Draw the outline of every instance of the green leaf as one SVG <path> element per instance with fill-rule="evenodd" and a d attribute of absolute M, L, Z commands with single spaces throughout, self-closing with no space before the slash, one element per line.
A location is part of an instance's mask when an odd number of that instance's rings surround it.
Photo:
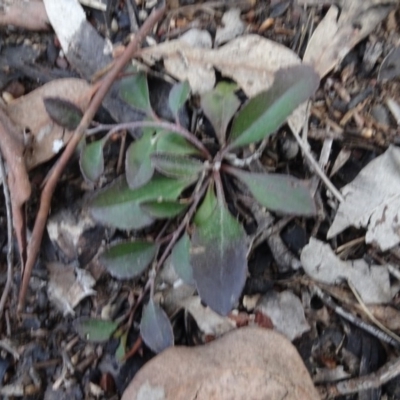
<path fill-rule="evenodd" d="M 156 254 L 157 246 L 153 243 L 140 241 L 119 243 L 110 247 L 105 251 L 102 254 L 99 259 L 100 263 L 104 266 L 110 275 L 118 279 L 131 279 L 140 276 L 152 261 Z"/>
<path fill-rule="evenodd" d="M 195 224 L 199 226 L 200 225 L 207 221 L 210 217 L 217 205 L 217 199 L 214 193 L 214 190 L 213 185 L 210 185 L 204 198 L 202 203 L 198 209 L 195 215 L 193 220 Z"/>
<path fill-rule="evenodd" d="M 152 115 L 153 111 L 150 102 L 149 92 L 148 88 L 147 77 L 145 73 L 141 71 L 140 73 L 123 78 L 120 82 L 120 97 L 130 105 L 135 108 L 145 111 L 148 115 Z"/>
<path fill-rule="evenodd" d="M 270 89 L 261 93 L 249 100 L 233 121 L 232 127 L 229 139 L 230 142 L 229 149 L 233 149 L 247 145 L 251 143 L 260 141 L 276 131 L 285 121 L 296 108 L 314 94 L 319 84 L 319 76 L 311 66 L 303 65 L 298 65 L 285 69 L 281 69 L 276 73 L 274 82 Z"/>
<path fill-rule="evenodd" d="M 151 154 L 151 161 L 155 169 L 162 174 L 169 177 L 174 178 L 195 178 L 203 171 L 205 167 L 204 163 L 196 159 L 186 156 L 167 153 L 156 152 L 156 153 Z"/>
<path fill-rule="evenodd" d="M 178 275 L 186 284 L 191 285 L 196 285 L 193 276 L 193 269 L 190 263 L 190 239 L 187 233 L 185 233 L 175 245 L 172 250 L 171 254 L 170 261 L 175 271 Z"/>
<path fill-rule="evenodd" d="M 159 219 L 172 218 L 180 214 L 187 208 L 187 204 L 183 204 L 177 201 L 173 201 L 169 200 L 165 201 L 159 201 L 156 200 L 145 202 L 141 204 L 141 208 L 149 215 L 154 218 Z"/>
<path fill-rule="evenodd" d="M 140 326 L 140 330 L 142 338 L 145 343 L 153 352 L 158 353 L 173 345 L 174 343 L 174 339 L 172 327 L 167 315 L 161 308 L 159 305 L 155 304 L 152 298 L 151 298 L 148 304 L 144 307 Z"/>
<path fill-rule="evenodd" d="M 178 112 L 189 98 L 190 90 L 190 86 L 187 80 L 174 85 L 171 90 L 169 94 L 169 98 L 168 100 L 170 108 L 176 119 L 178 117 Z"/>
<path fill-rule="evenodd" d="M 52 120 L 56 122 L 59 125 L 71 131 L 76 129 L 80 122 L 82 118 L 83 114 L 81 110 L 77 106 L 71 102 L 57 97 L 47 97 L 43 100 L 46 111 Z"/>
<path fill-rule="evenodd" d="M 230 168 L 229 173 L 236 177 L 246 185 L 256 200 L 263 206 L 270 210 L 277 212 L 295 215 L 312 216 L 316 214 L 316 206 L 307 181 L 300 180 L 288 175 L 278 174 L 273 174 L 251 173 L 236 169 Z"/>
<path fill-rule="evenodd" d="M 227 315 L 231 310 L 241 294 L 246 280 L 247 264 L 246 256 L 248 248 L 246 234 L 241 224 L 233 217 L 225 206 L 218 203 L 209 218 L 199 226 L 195 228 L 192 235 L 190 252 L 191 256 L 190 263 L 193 268 L 193 276 L 201 299 L 212 309 L 222 315 Z"/>
<path fill-rule="evenodd" d="M 124 358 L 126 353 L 126 349 L 128 336 L 128 332 L 126 332 L 121 335 L 120 342 L 115 354 L 116 358 L 118 361 L 122 361 Z"/>
<path fill-rule="evenodd" d="M 74 321 L 74 327 L 80 337 L 85 340 L 96 343 L 99 343 L 107 341 L 118 327 L 118 323 L 111 321 L 92 318 L 86 317 L 81 317 Z"/>
<path fill-rule="evenodd" d="M 163 132 L 165 133 L 159 132 L 161 133 L 157 136 L 156 151 L 161 152 L 171 153 L 177 155 L 194 155 L 199 154 L 199 151 L 183 137 L 175 133 L 171 132 Z"/>
<path fill-rule="evenodd" d="M 230 121 L 241 104 L 235 93 L 237 89 L 237 85 L 233 83 L 222 82 L 217 85 L 213 91 L 206 93 L 201 96 L 201 106 L 204 113 L 214 128 L 216 135 L 220 144 L 224 145 L 226 141 L 226 131 Z"/>
<path fill-rule="evenodd" d="M 86 179 L 92 182 L 96 182 L 104 172 L 104 158 L 103 154 L 104 140 L 99 140 L 93 142 L 89 144 L 85 144 L 80 154 L 80 167 L 82 173 Z"/>
<path fill-rule="evenodd" d="M 132 190 L 128 186 L 125 179 L 120 179 L 110 186 L 98 193 L 91 203 L 89 208 L 92 216 L 96 221 L 104 225 L 120 229 L 140 229 L 149 225 L 153 222 L 153 218 L 148 215 L 140 208 L 140 204 L 152 200 L 176 200 L 180 194 L 191 182 L 171 179 L 160 176 L 156 176 L 149 182 L 145 185 L 137 189 Z"/>
<path fill-rule="evenodd" d="M 134 189 L 144 185 L 150 180 L 154 172 L 154 168 L 151 162 L 150 155 L 155 150 L 155 139 L 153 136 L 153 131 L 145 131 L 142 137 L 132 143 L 129 147 L 126 153 L 125 163 L 126 177 L 128 184 L 131 189 Z"/>

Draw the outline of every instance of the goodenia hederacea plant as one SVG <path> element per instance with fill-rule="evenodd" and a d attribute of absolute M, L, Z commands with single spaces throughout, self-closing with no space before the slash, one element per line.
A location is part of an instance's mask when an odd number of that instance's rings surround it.
<path fill-rule="evenodd" d="M 312 95 L 318 86 L 319 77 L 310 66 L 300 65 L 278 72 L 270 89 L 248 100 L 242 108 L 236 94 L 237 86 L 233 83 L 222 82 L 211 92 L 201 96 L 202 110 L 214 129 L 216 137 L 212 146 L 207 147 L 206 142 L 179 125 L 178 115 L 189 96 L 189 85 L 181 82 L 172 88 L 168 102 L 176 123 L 160 122 L 151 108 L 147 85 L 143 74 L 129 78 L 127 87 L 122 86 L 121 96 L 134 107 L 139 108 L 147 114 L 148 119 L 142 123 L 143 135 L 131 144 L 126 154 L 126 175 L 98 193 L 91 202 L 90 213 L 96 221 L 112 228 L 136 231 L 134 240 L 110 245 L 99 259 L 111 275 L 119 279 L 137 278 L 152 266 L 146 289 L 150 289 L 150 301 L 143 309 L 141 332 L 144 342 L 157 353 L 173 343 L 172 329 L 167 316 L 154 300 L 155 276 L 164 263 L 170 264 L 185 283 L 195 285 L 203 303 L 222 315 L 228 314 L 240 298 L 246 279 L 249 242 L 242 224 L 239 210 L 235 210 L 235 199 L 225 195 L 225 182 L 234 181 L 243 183 L 239 187 L 263 206 L 274 212 L 310 217 L 317 211 L 307 182 L 282 174 L 252 173 L 246 169 L 246 163 L 237 162 L 242 148 L 250 144 L 260 142 L 278 130 L 292 112 Z M 83 152 L 85 164 L 84 174 L 96 179 L 101 168 L 103 142 Z M 163 229 L 150 230 L 154 221 L 168 220 Z M 146 227 L 146 240 L 140 238 L 140 231 Z M 133 125 L 136 130 L 142 124 L 136 121 Z M 133 89 L 137 90 L 137 98 L 132 93 Z M 231 189 L 239 186 L 230 184 Z"/>

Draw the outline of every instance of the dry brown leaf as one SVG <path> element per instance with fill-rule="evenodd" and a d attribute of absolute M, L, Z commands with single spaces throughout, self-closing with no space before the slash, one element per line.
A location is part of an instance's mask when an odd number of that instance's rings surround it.
<path fill-rule="evenodd" d="M 96 282 L 88 271 L 78 268 L 73 265 L 66 265 L 55 262 L 53 263 L 48 263 L 47 268 L 49 272 L 49 281 L 47 290 L 50 301 L 65 315 L 74 315 L 74 308 L 86 297 L 96 294 L 96 292 L 92 289 Z"/>
<path fill-rule="evenodd" d="M 0 146 L 1 152 L 8 166 L 7 179 L 10 191 L 13 219 L 13 224 L 16 234 L 22 262 L 24 264 L 26 253 L 25 255 L 26 243 L 25 226 L 24 213 L 22 209 L 23 204 L 30 198 L 31 188 L 25 165 L 24 158 L 24 144 L 23 139 L 15 125 L 6 114 L 0 106 Z"/>
<path fill-rule="evenodd" d="M 262 296 L 256 308 L 256 312 L 259 312 L 269 317 L 275 329 L 292 341 L 297 338 L 310 329 L 310 327 L 305 318 L 304 310 L 300 300 L 295 294 L 290 291 L 284 291 L 279 293 L 274 291 L 269 291 L 268 293 Z"/>
<path fill-rule="evenodd" d="M 344 199 L 340 204 L 333 222 L 326 237 L 330 239 L 351 226 L 358 228 L 367 228 L 366 243 L 378 246 L 384 252 L 400 243 L 400 178 L 399 174 L 400 156 L 400 149 L 395 146 L 390 146 L 386 151 L 363 168 L 354 180 L 341 189 Z"/>
<path fill-rule="evenodd" d="M 329 245 L 312 237 L 307 245 L 303 249 L 301 255 L 301 260 L 303 268 L 307 275 L 316 281 L 331 285 L 347 280 L 352 283 L 364 302 L 368 304 L 372 304 L 389 303 L 392 299 L 393 295 L 387 266 L 383 265 L 370 265 L 363 259 L 344 261 L 337 257 Z"/>
<path fill-rule="evenodd" d="M 3 0 L 1 3 L 2 8 L 0 12 L 0 25 L 5 26 L 12 25 L 23 29 L 27 29 L 35 31 L 46 31 L 50 29 L 50 24 L 42 1 L 34 0 L 29 1 L 21 0 Z"/>
<path fill-rule="evenodd" d="M 27 132 L 31 135 L 29 147 L 25 149 L 25 161 L 27 169 L 29 170 L 55 156 L 65 145 L 69 140 L 73 132 L 67 131 L 53 122 L 47 113 L 44 106 L 43 99 L 47 97 L 58 97 L 71 102 L 81 109 L 84 113 L 88 105 L 92 94 L 92 86 L 88 84 L 85 80 L 73 78 L 67 78 L 52 81 L 35 90 L 28 94 L 17 99 L 6 106 L 5 110 L 8 115 L 15 125 L 20 127 L 20 137 L 22 137 L 22 132 Z"/>
<path fill-rule="evenodd" d="M 301 63 L 300 59 L 294 52 L 282 45 L 257 35 L 250 34 L 242 36 L 217 49 L 196 48 L 180 39 L 167 42 L 151 47 L 142 50 L 141 55 L 147 62 L 152 63 L 163 58 L 165 67 L 171 75 L 182 81 L 188 80 L 194 92 L 203 93 L 213 89 L 215 82 L 215 73 L 214 68 L 220 71 L 223 76 L 230 78 L 237 82 L 249 98 L 267 89 L 272 85 L 275 72 L 281 68 Z M 299 134 L 306 116 L 306 104 L 299 107 L 290 117 L 288 122 L 292 130 Z"/>
<path fill-rule="evenodd" d="M 395 0 L 340 0 L 342 7 L 339 14 L 339 7 L 332 5 L 328 11 L 324 18 L 315 30 L 309 42 L 304 56 L 303 61 L 312 64 L 319 73 L 321 78 L 342 61 L 352 48 L 364 38 L 387 16 L 397 3 Z"/>
<path fill-rule="evenodd" d="M 122 400 L 158 399 L 169 400 L 185 400 L 189 399 L 206 400 L 258 399 L 281 400 L 316 400 L 320 398 L 296 349 L 285 337 L 273 331 L 260 328 L 246 327 L 229 332 L 221 338 L 203 346 L 191 347 L 176 346 L 168 349 L 151 360 L 138 372 L 122 396 Z"/>

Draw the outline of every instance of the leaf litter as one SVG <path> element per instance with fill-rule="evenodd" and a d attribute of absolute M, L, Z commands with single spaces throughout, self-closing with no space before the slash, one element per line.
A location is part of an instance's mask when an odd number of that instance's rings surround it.
<path fill-rule="evenodd" d="M 218 56 L 217 58 L 215 54 L 224 55 L 232 58 L 231 54 L 234 53 L 235 49 L 233 45 L 233 49 L 229 49 L 229 45 L 234 44 L 239 50 L 239 64 L 245 58 L 243 55 L 245 49 L 247 49 L 248 55 L 252 55 L 249 51 L 249 46 L 248 48 L 249 43 L 256 43 L 258 40 L 264 42 L 263 38 L 258 37 L 255 35 L 245 35 L 231 42 L 229 42 L 224 46 L 214 49 L 211 48 L 212 38 L 210 35 L 207 39 L 205 39 L 203 43 L 207 43 L 204 52 L 207 61 L 207 54 L 213 54 L 210 57 L 208 66 L 212 66 L 212 68 L 207 68 L 202 67 L 203 69 L 204 75 L 199 75 L 203 81 L 202 83 L 213 87 L 216 80 L 215 72 L 213 68 L 216 68 L 224 76 L 233 78 L 250 98 L 253 94 L 250 92 L 254 89 L 256 89 L 259 82 L 262 82 L 263 76 L 259 77 L 259 75 L 252 83 L 248 78 L 245 82 L 245 78 L 237 77 L 234 76 L 234 72 L 230 72 L 228 67 L 226 70 L 222 61 L 218 61 Z M 373 265 L 372 267 L 368 265 L 363 264 L 361 270 L 364 271 L 364 275 L 361 280 L 359 275 L 353 273 L 353 272 L 349 273 L 349 271 L 358 270 L 354 267 L 354 263 L 358 265 L 360 260 L 354 260 L 354 262 L 348 261 L 344 262 L 347 264 L 345 266 L 341 265 L 342 261 L 336 257 L 333 253 L 333 256 L 328 258 L 332 261 L 332 265 L 334 265 L 338 268 L 334 268 L 336 271 L 335 279 L 331 281 L 331 285 L 341 281 L 344 277 L 352 281 L 355 280 L 360 280 L 360 285 L 356 288 L 362 296 L 364 301 L 368 302 L 371 298 L 375 301 L 377 298 L 384 302 L 384 295 L 379 297 L 382 293 L 378 295 L 375 293 L 381 290 L 376 288 L 381 284 L 384 289 L 380 291 L 385 293 L 386 289 L 388 293 L 394 292 L 394 288 L 387 288 L 383 282 L 384 281 L 386 282 L 388 274 L 387 271 L 390 268 L 386 268 L 386 265 L 377 266 Z M 153 328 L 151 329 L 152 333 L 148 334 L 149 330 L 147 326 L 147 329 L 144 322 L 143 327 L 142 334 L 145 339 L 145 343 L 147 343 L 152 349 L 157 351 L 171 345 L 173 341 L 173 337 L 171 333 L 168 321 L 169 318 L 175 318 L 176 316 L 173 317 L 169 314 L 168 318 L 163 312 L 162 310 L 163 307 L 166 311 L 167 307 L 164 307 L 163 303 L 159 304 L 163 306 L 161 308 L 157 302 L 152 304 L 149 302 L 150 308 L 142 310 L 146 313 L 144 315 L 148 314 L 144 321 L 145 322 L 147 321 L 148 326 L 152 326 Z M 131 204 L 126 208 L 119 214 L 109 215 L 104 215 L 100 218 L 105 218 L 110 225 L 112 225 L 116 222 L 121 229 L 118 231 L 117 236 L 120 235 L 125 239 L 127 234 L 128 236 L 131 234 L 126 232 L 126 229 L 131 229 L 132 225 L 132 221 L 128 225 L 124 225 L 125 223 L 124 218 L 130 213 L 126 212 L 129 210 L 133 210 L 132 206 L 134 206 L 136 211 L 134 211 L 138 216 L 140 212 L 151 214 L 152 218 L 148 219 L 145 225 L 148 224 L 153 223 L 155 219 L 156 219 L 162 215 L 166 215 L 168 206 L 172 206 L 175 200 L 170 198 L 166 203 L 168 202 L 168 204 L 162 204 L 163 203 L 162 201 L 159 203 L 159 199 L 155 197 L 157 196 L 155 192 L 153 198 L 149 199 L 140 198 L 139 200 L 135 199 L 132 199 Z M 75 326 L 75 328 L 83 340 L 92 340 L 99 343 L 105 341 L 113 336 L 112 340 L 117 340 L 120 334 L 117 328 L 117 324 L 112 321 L 102 321 L 97 318 L 90 318 L 86 320 L 85 319 L 79 320 Z M 232 314 L 226 317 L 222 317 L 217 314 L 208 307 L 204 307 L 200 302 L 200 297 L 194 297 L 193 303 L 196 304 L 197 310 L 197 315 L 194 311 L 190 314 L 195 318 L 197 324 L 200 328 L 204 333 L 209 332 L 211 336 L 213 332 L 218 332 L 219 326 L 218 328 L 218 323 L 216 323 L 217 329 L 211 322 L 208 326 L 203 324 L 209 320 L 212 321 L 211 315 L 218 316 L 220 320 L 227 322 L 226 326 L 235 326 L 229 323 L 229 321 L 232 321 Z M 302 312 L 302 307 L 297 297 L 291 294 L 295 300 L 293 303 L 289 302 L 292 305 L 285 308 L 285 302 L 282 300 L 281 304 L 274 304 L 280 302 L 275 299 L 285 298 L 289 292 L 284 291 L 285 283 L 280 282 L 276 285 L 282 286 L 282 292 L 272 292 L 276 297 L 272 296 L 274 301 L 271 302 L 273 303 L 272 308 L 268 313 L 272 315 L 277 312 L 282 317 L 289 317 L 290 313 L 287 309 L 288 307 L 291 311 L 296 310 L 296 316 L 292 318 L 294 320 L 291 322 L 297 321 L 297 317 L 301 316 Z M 173 264 L 178 264 L 180 269 L 179 274 L 182 276 L 172 284 L 172 288 L 175 289 L 174 285 L 178 288 L 183 285 L 181 279 L 184 278 L 188 282 L 192 282 L 193 278 L 191 274 L 193 272 L 193 268 L 190 258 L 189 259 L 190 254 L 185 254 L 189 252 L 188 246 L 182 246 L 182 248 L 178 249 L 181 253 L 177 256 L 179 257 L 174 260 Z M 88 173 L 86 177 L 90 180 L 98 184 L 102 185 L 102 181 L 99 180 L 103 174 L 103 172 L 107 173 L 107 164 L 102 162 L 107 160 L 103 156 L 108 153 L 103 153 L 103 147 L 101 146 L 96 148 L 95 149 L 95 153 L 93 157 L 88 157 L 89 161 L 89 167 L 92 167 L 93 163 L 91 162 L 91 158 L 95 158 L 98 162 L 93 170 L 88 169 Z M 186 64 L 186 69 L 191 70 L 193 66 L 192 59 L 197 60 L 192 55 L 189 49 L 187 53 L 184 45 L 182 48 L 182 53 L 179 55 L 181 59 L 179 62 Z M 174 74 L 173 68 L 178 68 L 172 64 L 177 61 L 174 58 L 178 58 L 175 53 L 171 55 L 166 53 L 166 54 L 162 55 L 163 61 L 164 59 L 164 64 L 168 71 L 169 66 L 167 65 L 172 65 L 170 72 L 171 74 L 176 76 L 180 80 L 184 81 L 184 78 Z M 310 329 L 311 330 L 310 335 L 314 335 L 312 323 L 309 327 L 305 327 L 304 322 L 304 318 L 302 321 L 300 318 L 297 328 L 301 328 L 299 331 L 296 331 L 296 327 L 294 327 L 294 332 L 290 329 L 288 329 L 287 333 L 289 337 L 296 337 L 302 334 L 302 328 L 306 332 Z M 294 131 L 298 130 L 302 127 L 305 117 L 305 112 L 303 112 L 300 117 L 301 123 L 294 123 L 292 119 L 289 123 Z M 107 196 L 103 196 L 102 200 L 102 204 L 98 204 L 99 208 L 97 209 L 99 215 L 101 213 L 106 214 L 107 207 L 104 207 L 109 199 Z M 214 121 L 210 121 L 215 124 L 213 125 L 220 127 L 221 131 L 226 131 L 226 124 L 229 124 L 229 117 L 228 121 L 224 120 L 220 121 L 214 118 Z M 344 19 L 340 19 L 346 17 L 346 15 L 350 15 L 350 10 L 345 3 L 342 10 L 345 13 L 339 16 L 339 23 L 345 23 Z M 121 339 L 119 347 L 119 354 L 123 356 L 118 358 L 122 360 L 125 349 L 126 343 L 126 338 L 123 340 Z M 380 268 L 380 272 L 384 277 L 386 279 L 375 279 L 375 282 L 371 283 L 369 279 L 373 280 L 378 276 L 373 274 L 376 273 L 370 271 L 375 271 L 375 267 Z M 71 43 L 75 44 L 80 41 L 77 38 L 80 36 L 78 35 L 73 37 L 71 41 L 62 42 L 64 47 L 72 45 Z M 338 64 L 342 58 L 342 52 L 339 57 L 335 58 L 332 62 L 332 58 L 329 62 L 329 65 L 334 65 L 338 66 Z M 270 57 L 270 59 L 273 59 L 281 57 L 281 51 L 275 46 L 273 57 Z M 372 3 L 368 2 L 369 3 L 361 6 L 364 14 L 368 14 L 370 10 L 369 9 Z M 201 225 L 201 221 L 203 217 L 203 223 L 205 217 L 201 215 L 196 215 L 197 219 L 198 225 L 195 229 L 199 230 Z M 336 168 L 336 176 L 339 176 L 338 169 L 341 167 L 345 166 L 346 159 L 345 161 L 338 162 Z M 83 75 L 88 77 L 90 68 L 86 70 L 80 64 L 78 70 L 83 71 L 84 69 Z M 318 246 L 314 243 L 311 240 L 309 245 L 313 252 L 317 252 Z M 157 330 L 164 333 L 157 339 L 159 340 L 153 341 L 158 337 L 154 334 L 154 326 Z M 218 208 L 215 205 L 211 207 L 211 216 L 218 212 Z M 75 308 L 71 304 L 67 305 L 61 306 L 61 310 L 69 309 L 68 310 Z M 326 255 L 333 251 L 329 248 L 325 248 L 320 252 Z M 225 140 L 224 132 L 220 133 L 220 137 L 219 137 L 221 144 L 224 144 L 224 138 Z M 240 296 L 239 297 L 237 294 L 232 297 L 238 305 L 240 300 Z M 381 243 L 376 239 L 371 239 L 371 242 L 366 242 L 369 243 L 375 244 Z M 317 281 L 319 280 L 324 281 L 325 277 L 317 276 L 316 274 L 315 280 Z M 79 20 L 82 24 L 85 24 L 87 18 L 82 14 L 84 17 Z M 206 35 L 205 31 L 199 31 L 201 37 L 205 38 L 208 35 Z M 173 110 L 174 117 L 176 118 L 178 109 L 181 106 L 177 106 L 177 108 Z M 350 152 L 347 152 L 347 160 L 352 161 L 352 157 Z M 324 47 L 335 46 L 335 41 L 331 41 L 330 43 Z M 267 69 L 266 76 L 270 78 L 271 76 L 269 66 Z M 30 163 L 36 167 L 43 162 L 38 160 L 36 165 L 35 162 Z M 127 200 L 125 196 L 126 192 L 121 196 L 121 200 L 124 202 Z M 244 21 L 248 22 L 251 17 L 246 15 L 242 22 Z M 166 141 L 167 145 L 163 144 L 165 151 L 165 145 L 169 149 L 171 148 L 168 140 Z M 303 251 L 304 254 L 307 255 L 307 252 L 312 252 L 306 247 Z M 275 318 L 274 326 L 277 330 L 279 324 Z M 227 46 L 226 54 L 222 52 L 218 53 L 221 50 L 226 46 Z M 254 187 L 253 190 L 254 191 L 262 192 L 261 188 Z M 279 26 L 275 26 L 275 28 L 272 24 L 273 28 L 271 29 L 276 29 L 276 32 L 278 32 L 280 28 Z M 74 57 L 70 55 L 71 65 L 75 65 L 73 61 Z M 156 291 L 161 290 L 162 292 L 162 284 L 156 288 Z M 71 255 L 78 254 L 78 251 L 74 252 L 73 249 L 70 253 Z M 70 248 L 73 248 L 75 245 L 73 241 L 69 245 Z M 373 237 L 379 237 L 379 235 L 383 235 L 375 232 Z M 240 70 L 240 65 L 236 65 L 234 69 Z M 374 2 L 374 6 L 378 6 L 379 9 L 379 2 Z M 122 264 L 124 270 L 126 266 L 125 260 Z M 395 215 L 390 214 L 391 219 L 395 219 Z M 263 48 L 264 43 L 259 45 L 259 49 Z M 109 230 L 113 236 L 114 232 L 114 229 Z M 60 143 L 60 149 L 64 142 L 64 140 L 62 144 L 56 140 L 56 143 Z M 272 154 L 268 152 L 268 156 L 266 158 L 267 162 L 269 162 L 267 158 Z M 309 214 L 314 214 L 316 210 L 312 210 Z M 183 104 L 178 99 L 176 104 Z M 324 256 L 321 256 L 321 262 L 325 261 L 324 260 Z M 305 258 L 305 265 L 310 261 Z M 189 307 L 182 307 L 188 312 Z M 254 74 L 247 74 L 252 77 L 257 76 Z M 237 12 L 235 17 L 237 22 L 240 21 L 236 18 L 238 16 Z M 391 297 L 385 300 L 390 303 Z M 182 152 L 186 157 L 186 149 Z M 46 154 L 50 154 L 50 150 L 46 150 Z M 370 297 L 365 293 L 370 291 Z M 62 25 L 61 20 L 56 24 Z M 338 237 L 339 243 L 341 243 L 341 238 Z M 82 309 L 78 308 L 79 315 Z M 386 225 L 383 229 L 384 230 L 388 229 Z M 253 62 L 256 66 L 254 58 L 251 62 Z M 326 64 L 322 63 L 322 64 L 326 69 Z M 195 87 L 196 85 L 191 82 L 192 86 Z M 380 239 L 382 243 L 386 239 Z M 369 220 L 373 221 L 372 215 Z M 279 44 L 278 47 L 285 48 Z M 263 197 L 261 192 L 259 198 Z M 158 205 L 162 203 L 161 209 Z M 368 290 L 364 289 L 370 285 Z M 135 297 L 138 293 L 134 291 Z M 87 312 L 89 310 L 82 308 L 86 311 L 83 312 Z M 150 388 L 147 387 L 150 391 L 154 389 Z M 390 6 L 391 2 L 386 2 Z M 117 217 L 118 221 L 115 221 L 115 217 Z M 215 44 L 219 45 L 218 40 Z M 181 96 L 185 97 L 184 92 Z M 153 214 L 149 213 L 151 209 Z M 285 331 L 285 328 L 282 328 L 282 331 Z M 144 54 L 147 50 L 143 51 L 143 55 Z M 313 270 L 310 274 L 315 273 Z M 362 17 L 363 17 L 363 13 L 360 13 Z M 226 23 L 226 27 L 230 24 Z M 249 37 L 253 37 L 252 39 L 248 39 Z M 221 44 L 224 40 L 220 40 Z M 295 62 L 299 62 L 298 58 Z M 272 137 L 272 141 L 274 141 L 274 137 Z M 54 146 L 52 150 L 54 154 Z M 96 305 L 95 301 L 92 305 Z M 241 40 L 244 42 L 241 45 Z M 352 47 L 354 42 L 351 42 Z M 216 57 L 217 61 L 213 60 Z M 51 276 L 50 280 L 54 279 Z M 245 41 L 247 37 L 248 42 Z M 229 210 L 231 206 L 229 203 Z M 203 327 L 205 329 L 201 329 L 202 325 Z M 194 315 L 195 314 L 198 316 L 194 317 Z M 355 21 L 358 21 L 357 17 Z M 360 32 L 354 32 L 357 34 Z M 254 39 L 254 42 L 250 41 Z M 258 47 L 257 45 L 252 47 Z M 94 49 L 97 46 L 93 46 Z M 168 134 L 164 135 L 168 137 Z M 178 144 L 182 146 L 182 143 Z M 125 228 L 129 225 L 131 225 L 127 228 Z M 191 235 L 194 232 L 190 232 Z M 319 234 L 318 237 L 322 237 Z M 186 293 L 189 293 L 191 289 Z M 174 42 L 173 40 L 169 43 Z M 262 59 L 261 55 L 259 58 Z M 88 94 L 90 91 L 90 87 L 89 89 Z M 160 162 L 165 160 L 162 159 Z M 306 337 L 307 333 L 304 334 Z M 366 25 L 370 24 L 368 22 Z M 43 160 L 46 158 L 44 156 Z M 264 158 L 263 162 L 266 160 Z M 33 168 L 32 166 L 28 168 Z M 252 186 L 257 186 L 256 184 Z M 148 238 L 146 236 L 146 241 Z M 182 252 L 184 253 L 182 257 Z M 159 291 L 156 295 L 160 293 Z M 189 54 L 189 57 L 186 55 Z M 259 346 L 259 343 L 256 344 Z M 351 48 L 349 45 L 349 49 Z M 294 52 L 292 55 L 294 56 Z M 210 217 L 209 213 L 208 217 Z M 269 296 L 265 296 L 266 298 Z M 221 29 L 218 30 L 221 31 Z M 293 58 L 296 59 L 296 57 Z M 249 65 L 246 66 L 249 67 Z M 161 142 L 160 145 L 161 148 Z M 182 147 L 185 148 L 185 146 Z M 153 158 L 156 159 L 156 157 Z M 340 211 L 340 205 L 339 208 Z M 193 254 L 193 248 L 192 251 Z"/>

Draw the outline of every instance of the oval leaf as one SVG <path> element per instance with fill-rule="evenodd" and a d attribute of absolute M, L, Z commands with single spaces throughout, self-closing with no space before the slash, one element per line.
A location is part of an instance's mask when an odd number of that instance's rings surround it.
<path fill-rule="evenodd" d="M 308 182 L 300 180 L 288 175 L 278 174 L 273 174 L 251 173 L 232 168 L 228 171 L 246 185 L 256 200 L 263 206 L 270 210 L 277 212 L 295 215 L 312 216 L 316 214 L 316 207 Z"/>
<path fill-rule="evenodd" d="M 165 153 L 156 152 L 156 153 L 151 154 L 151 161 L 155 169 L 159 172 L 166 176 L 174 178 L 193 178 L 200 174 L 205 168 L 204 163 L 196 159 L 187 156 Z"/>
<path fill-rule="evenodd" d="M 154 218 L 159 219 L 172 218 L 180 214 L 187 208 L 187 204 L 183 204 L 177 201 L 159 201 L 155 200 L 153 201 L 145 202 L 141 204 L 141 208 L 149 215 Z"/>
<path fill-rule="evenodd" d="M 104 159 L 103 152 L 104 140 L 99 140 L 89 144 L 85 144 L 81 152 L 80 157 L 80 165 L 81 171 L 85 178 L 92 182 L 96 182 L 104 172 Z"/>
<path fill-rule="evenodd" d="M 285 121 L 296 108 L 314 94 L 318 87 L 319 83 L 319 76 L 311 66 L 303 65 L 299 65 L 280 70 L 276 73 L 274 82 L 270 89 L 261 93 L 249 100 L 242 110 L 238 114 L 233 122 L 229 140 L 231 142 L 228 149 L 233 149 L 247 145 L 251 143 L 260 141 L 276 131 Z"/>
<path fill-rule="evenodd" d="M 143 133 L 142 137 L 132 143 L 129 147 L 126 153 L 125 163 L 126 177 L 128 184 L 131 189 L 134 189 L 144 185 L 150 180 L 154 173 L 154 169 L 150 159 L 150 155 L 154 149 L 153 131 L 148 131 Z"/>
<path fill-rule="evenodd" d="M 204 113 L 214 128 L 216 135 L 220 144 L 224 145 L 226 141 L 226 132 L 228 125 L 241 103 L 234 93 L 237 89 L 237 85 L 232 83 L 222 82 L 217 85 L 213 91 L 206 93 L 201 96 L 201 106 Z"/>
<path fill-rule="evenodd" d="M 157 247 L 154 243 L 140 241 L 121 243 L 114 245 L 109 248 L 100 256 L 99 261 L 114 278 L 121 279 L 130 279 L 140 276 L 152 261 L 155 255 Z"/>
<path fill-rule="evenodd" d="M 178 117 L 178 112 L 189 98 L 190 90 L 190 86 L 187 80 L 176 84 L 173 86 L 169 94 L 169 98 L 168 100 L 170 109 L 177 120 Z"/>
<path fill-rule="evenodd" d="M 241 294 L 246 280 L 247 264 L 246 256 L 248 248 L 246 235 L 242 226 L 223 205 L 217 204 L 210 217 L 194 230 L 191 241 L 190 258 L 190 263 L 193 267 L 193 276 L 201 299 L 214 311 L 224 316 L 229 313 Z"/>
<path fill-rule="evenodd" d="M 196 285 L 193 276 L 193 269 L 190 263 L 190 239 L 187 233 L 185 233 L 175 245 L 172 250 L 171 254 L 170 261 L 175 271 L 178 275 L 186 284 L 191 285 Z"/>
<path fill-rule="evenodd" d="M 140 327 L 141 336 L 145 343 L 153 352 L 158 353 L 173 345 L 174 343 L 174 339 L 172 327 L 168 317 L 164 311 L 162 310 L 160 306 L 154 303 L 153 299 L 150 299 L 149 303 L 144 307 Z"/>
<path fill-rule="evenodd" d="M 79 124 L 82 118 L 83 114 L 81 110 L 75 105 L 69 101 L 56 97 L 48 97 L 43 100 L 46 111 L 50 117 L 52 119 L 59 125 L 69 130 L 75 130 Z"/>
<path fill-rule="evenodd" d="M 99 343 L 107 341 L 118 327 L 118 323 L 111 321 L 92 318 L 85 317 L 81 317 L 74 321 L 74 327 L 80 337 L 85 340 L 96 343 Z"/>
<path fill-rule="evenodd" d="M 145 185 L 137 189 L 131 190 L 124 179 L 120 179 L 107 188 L 99 192 L 92 201 L 89 208 L 92 216 L 96 221 L 104 225 L 120 229 L 140 229 L 149 225 L 153 222 L 153 218 L 148 215 L 140 208 L 140 204 L 147 201 L 164 199 L 169 200 L 175 200 L 180 194 L 190 183 L 190 182 L 171 179 L 159 176 L 154 178 Z"/>
<path fill-rule="evenodd" d="M 192 145 L 183 137 L 175 133 L 171 132 L 166 132 L 162 133 L 157 136 L 156 151 L 161 152 L 172 153 L 178 155 L 194 155 L 199 154 L 199 150 Z"/>
<path fill-rule="evenodd" d="M 148 115 L 152 115 L 153 111 L 150 102 L 149 92 L 148 88 L 147 77 L 145 73 L 141 71 L 141 72 L 122 79 L 120 83 L 120 97 L 130 105 L 135 108 L 145 111 Z"/>

